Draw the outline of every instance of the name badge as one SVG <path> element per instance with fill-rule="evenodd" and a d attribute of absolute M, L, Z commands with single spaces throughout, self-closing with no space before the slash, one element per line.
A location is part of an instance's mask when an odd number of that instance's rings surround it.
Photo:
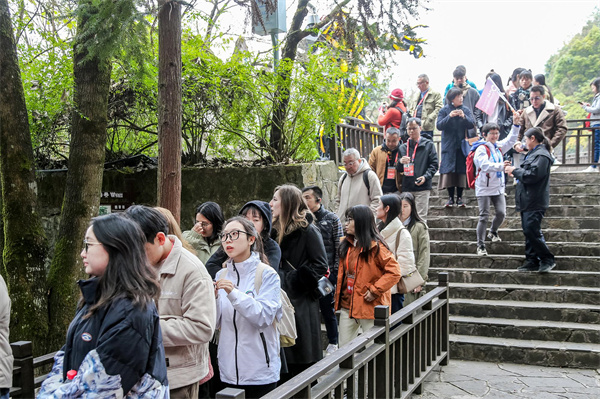
<path fill-rule="evenodd" d="M 388 167 L 387 172 L 387 179 L 395 179 L 396 175 L 396 169 L 392 167 Z"/>
<path fill-rule="evenodd" d="M 350 294 L 354 293 L 353 292 L 355 280 L 355 276 L 349 274 L 347 277 L 347 292 Z"/>
<path fill-rule="evenodd" d="M 414 176 L 414 165 L 413 163 L 409 163 L 404 166 L 404 175 L 407 176 Z"/>

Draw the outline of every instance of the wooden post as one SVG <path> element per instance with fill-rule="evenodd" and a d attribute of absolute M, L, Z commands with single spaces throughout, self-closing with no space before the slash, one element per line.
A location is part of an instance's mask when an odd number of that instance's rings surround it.
<path fill-rule="evenodd" d="M 438 287 L 446 287 L 446 292 L 440 295 L 440 299 L 445 299 L 446 303 L 441 310 L 441 336 L 440 336 L 442 351 L 446 353 L 445 358 L 439 363 L 443 366 L 448 365 L 449 359 L 449 303 L 450 299 L 449 290 L 449 283 L 448 272 L 438 273 Z"/>
<path fill-rule="evenodd" d="M 378 336 L 375 340 L 375 344 L 380 344 L 385 345 L 384 351 L 377 355 L 375 362 L 376 375 L 375 376 L 375 398 L 388 398 L 390 390 L 390 367 L 389 324 L 389 307 L 379 305 L 375 307 L 374 312 L 375 319 L 374 323 L 376 327 L 384 327 L 384 333 Z"/>
<path fill-rule="evenodd" d="M 11 344 L 11 346 L 14 358 L 14 368 L 19 368 L 19 372 L 15 376 L 15 381 L 13 381 L 13 386 L 22 388 L 17 397 L 26 398 L 31 398 L 35 397 L 34 372 L 32 350 L 32 343 L 29 341 L 19 341 Z"/>
<path fill-rule="evenodd" d="M 216 399 L 245 399 L 245 391 L 240 389 L 232 388 L 226 388 L 216 393 Z"/>

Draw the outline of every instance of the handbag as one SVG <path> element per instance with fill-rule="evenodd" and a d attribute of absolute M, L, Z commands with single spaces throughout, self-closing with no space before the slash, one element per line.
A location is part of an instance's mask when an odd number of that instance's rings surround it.
<path fill-rule="evenodd" d="M 334 288 L 333 284 L 330 281 L 327 277 L 323 276 L 318 280 L 317 285 L 317 290 L 321 295 L 321 297 L 328 295 L 333 292 Z"/>
<path fill-rule="evenodd" d="M 461 149 L 465 157 L 467 157 L 469 154 L 471 147 L 471 145 L 466 137 L 461 142 Z"/>

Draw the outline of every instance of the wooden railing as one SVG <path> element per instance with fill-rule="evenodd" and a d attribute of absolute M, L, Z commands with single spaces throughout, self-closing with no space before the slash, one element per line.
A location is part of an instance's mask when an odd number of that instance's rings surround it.
<path fill-rule="evenodd" d="M 349 148 L 356 148 L 364 159 L 368 159 L 369 155 L 373 149 L 382 144 L 383 140 L 383 127 L 373 123 L 354 118 L 346 118 L 347 122 L 336 125 L 336 134 L 330 138 L 329 149 L 329 158 L 335 161 L 338 166 L 342 165 L 342 152 Z M 567 135 L 555 150 L 555 155 L 564 166 L 572 167 L 577 166 L 587 166 L 593 164 L 593 158 L 595 139 L 593 132 L 584 126 L 584 122 L 600 123 L 600 119 L 573 119 L 567 121 L 568 128 Z M 433 140 L 439 155 L 441 153 L 441 136 L 436 130 Z"/>
<path fill-rule="evenodd" d="M 47 354 L 39 357 L 33 358 L 32 351 L 32 343 L 29 341 L 19 341 L 11 344 L 14 359 L 13 368 L 13 387 L 11 388 L 10 395 L 11 398 L 35 398 L 35 389 L 40 387 L 46 377 L 47 373 L 36 373 L 36 369 L 53 364 L 53 359 L 56 352 Z M 34 376 L 37 374 L 42 374 L 37 377 Z"/>
<path fill-rule="evenodd" d="M 438 287 L 391 316 L 387 306 L 376 306 L 375 311 L 375 327 L 365 332 L 349 343 L 261 398 L 264 399 L 311 398 L 406 398 L 414 392 L 421 393 L 422 383 L 433 369 L 440 365 L 447 365 L 449 360 L 449 308 L 448 273 L 440 273 Z M 221 399 L 244 398 L 244 390 L 228 388 L 219 392 L 216 397 Z"/>

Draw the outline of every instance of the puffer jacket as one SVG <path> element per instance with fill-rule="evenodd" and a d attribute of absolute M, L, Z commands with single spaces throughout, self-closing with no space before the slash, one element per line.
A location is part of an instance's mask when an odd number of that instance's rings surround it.
<path fill-rule="evenodd" d="M 356 205 L 365 205 L 370 207 L 375 217 L 376 212 L 382 192 L 381 185 L 377 176 L 372 170 L 365 159 L 361 157 L 361 163 L 357 171 L 353 176 L 346 173 L 341 176 L 338 182 L 338 190 L 336 198 L 337 214 L 342 224 L 345 220 L 345 214 L 346 210 Z M 368 180 L 370 184 L 370 190 L 368 190 L 363 180 L 363 173 L 368 173 Z"/>
<path fill-rule="evenodd" d="M 540 144 L 527 154 L 520 167 L 513 170 L 514 177 L 518 179 L 516 191 L 516 209 L 521 212 L 539 210 L 545 210 L 549 207 L 550 168 L 553 163 L 553 158 L 544 146 Z"/>
<path fill-rule="evenodd" d="M 335 309 L 340 311 L 342 298 L 342 291 L 347 289 L 348 264 L 352 265 L 355 272 L 355 280 L 353 290 L 350 297 L 349 316 L 356 319 L 374 319 L 374 307 L 380 305 L 389 306 L 391 314 L 391 288 L 398 283 L 401 277 L 400 269 L 393 253 L 382 244 L 373 241 L 366 257 L 360 256 L 362 251 L 353 244 L 354 238 L 347 236 L 345 239 L 351 243 L 345 256 L 341 257 L 335 299 Z M 364 295 L 368 289 L 376 298 L 373 302 L 365 302 Z"/>
<path fill-rule="evenodd" d="M 340 239 L 343 235 L 341 223 L 336 214 L 328 210 L 322 205 L 314 214 L 316 219 L 315 224 L 319 229 L 321 233 L 327 257 L 330 272 L 329 279 L 334 285 L 337 281 L 337 275 L 339 263 L 339 250 Z"/>
<path fill-rule="evenodd" d="M 221 242 L 217 239 L 211 244 L 208 243 L 204 237 L 193 230 L 189 230 L 182 233 L 182 237 L 193 247 L 196 252 L 196 256 L 199 258 L 203 265 L 206 265 L 209 259 L 221 246 Z"/>
<path fill-rule="evenodd" d="M 104 398 L 120 397 L 135 398 L 168 398 L 167 372 L 158 312 L 153 302 L 146 303 L 145 309 L 133 305 L 128 298 L 119 298 L 99 309 L 90 318 L 84 318 L 90 307 L 97 302 L 98 277 L 78 282 L 83 296 L 83 305 L 68 328 L 66 345 L 55 355 L 53 368 L 43 383 L 37 398 L 53 398 L 95 397 Z M 66 372 L 73 369 L 77 371 L 75 378 L 67 383 Z"/>
<path fill-rule="evenodd" d="M 10 388 L 12 385 L 13 356 L 9 341 L 9 327 L 11 303 L 6 284 L 1 275 L 0 277 L 0 388 Z"/>
<path fill-rule="evenodd" d="M 279 334 L 273 322 L 282 318 L 282 307 L 280 293 L 280 279 L 276 271 L 267 265 L 263 272 L 261 285 L 257 295 L 255 287 L 256 270 L 260 262 L 258 254 L 254 252 L 246 261 L 238 263 L 228 260 L 226 268 L 217 273 L 216 280 L 224 278 L 233 282 L 235 288 L 228 294 L 222 289 L 218 291 L 217 308 L 217 323 L 220 328 L 218 351 L 218 360 L 221 382 L 237 385 L 264 385 L 278 381 L 281 367 Z"/>
<path fill-rule="evenodd" d="M 214 295 L 213 281 L 200 261 L 190 252 L 183 248 L 180 240 L 174 235 L 167 236 L 173 243 L 173 248 L 160 267 L 160 276 L 161 292 L 158 304 L 163 340 L 168 368 L 168 376 L 171 389 L 179 388 L 198 381 L 207 375 L 209 371 L 209 362 L 208 343 L 213 335 L 216 323 L 216 307 Z"/>
<path fill-rule="evenodd" d="M 412 238 L 410 233 L 401 222 L 399 218 L 395 218 L 384 228 L 380 232 L 384 238 L 388 246 L 392 251 L 399 265 L 401 272 L 404 270 L 410 270 L 411 272 L 416 269 Z M 395 294 L 399 293 L 397 284 L 391 288 L 391 294 Z M 398 242 L 398 246 L 396 248 L 396 242 Z M 400 235 L 399 239 L 396 237 Z"/>
<path fill-rule="evenodd" d="M 504 164 L 503 155 L 512 148 L 517 139 L 520 127 L 514 125 L 509 136 L 503 140 L 499 141 L 495 145 L 486 141 L 481 141 L 473 145 L 480 144 L 475 151 L 474 160 L 474 165 L 479 173 L 475 182 L 475 192 L 477 197 L 488 196 L 492 196 L 504 194 L 505 190 Z M 483 146 L 487 146 L 490 152 L 490 156 Z"/>

